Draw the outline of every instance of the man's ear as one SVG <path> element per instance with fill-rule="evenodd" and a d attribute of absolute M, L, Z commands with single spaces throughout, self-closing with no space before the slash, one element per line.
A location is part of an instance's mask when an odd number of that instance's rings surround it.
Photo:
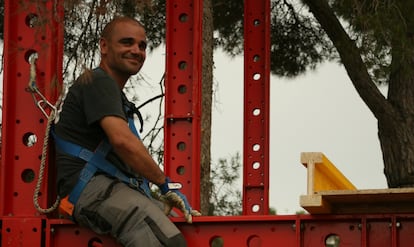
<path fill-rule="evenodd" d="M 99 42 L 99 45 L 101 54 L 106 54 L 107 52 L 107 46 L 108 48 L 107 40 L 106 40 L 103 38 L 101 38 Z"/>

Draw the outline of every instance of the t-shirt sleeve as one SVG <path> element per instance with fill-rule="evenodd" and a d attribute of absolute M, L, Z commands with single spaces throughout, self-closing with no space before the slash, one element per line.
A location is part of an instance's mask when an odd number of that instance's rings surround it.
<path fill-rule="evenodd" d="M 84 109 L 86 121 L 88 125 L 90 125 L 100 120 L 106 116 L 117 116 L 126 119 L 122 107 L 121 90 L 114 80 L 107 76 L 103 76 L 98 74 L 99 75 L 95 75 L 93 81 L 84 85 L 83 91 Z"/>

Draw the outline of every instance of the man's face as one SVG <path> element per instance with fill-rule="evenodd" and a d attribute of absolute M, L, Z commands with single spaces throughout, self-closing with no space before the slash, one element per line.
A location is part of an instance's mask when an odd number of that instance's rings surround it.
<path fill-rule="evenodd" d="M 132 21 L 124 22 L 116 24 L 109 39 L 101 39 L 100 45 L 101 49 L 102 61 L 110 71 L 108 71 L 111 75 L 117 78 L 127 79 L 131 76 L 137 74 L 142 67 L 146 57 L 146 46 L 147 48 L 146 34 L 144 28 Z"/>

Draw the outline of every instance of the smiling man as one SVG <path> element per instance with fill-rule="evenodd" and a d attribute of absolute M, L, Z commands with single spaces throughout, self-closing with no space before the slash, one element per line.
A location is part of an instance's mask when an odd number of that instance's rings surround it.
<path fill-rule="evenodd" d="M 139 113 L 135 107 L 125 96 L 122 90 L 128 79 L 140 71 L 146 58 L 147 43 L 145 30 L 142 24 L 136 20 L 128 17 L 116 17 L 106 25 L 102 32 L 99 44 L 101 55 L 100 67 L 84 72 L 71 87 L 63 102 L 55 126 L 56 159 L 58 171 L 58 192 L 64 203 L 69 203 L 74 206 L 72 214 L 74 221 L 101 234 L 111 234 L 125 247 L 147 246 L 187 246 L 184 237 L 167 216 L 174 206 L 182 211 L 187 221 L 192 223 L 192 216 L 200 215 L 198 211 L 192 209 L 185 197 L 163 172 L 152 158 L 140 139 L 133 123 L 133 113 Z M 159 185 L 166 211 L 157 205 L 151 197 L 147 181 Z"/>

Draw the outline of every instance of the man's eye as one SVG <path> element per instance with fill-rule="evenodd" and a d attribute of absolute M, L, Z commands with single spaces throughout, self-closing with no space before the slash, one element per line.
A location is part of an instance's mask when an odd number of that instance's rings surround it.
<path fill-rule="evenodd" d="M 133 43 L 133 41 L 129 39 L 123 39 L 122 38 L 121 43 L 127 45 L 132 45 Z"/>
<path fill-rule="evenodd" d="M 147 46 L 148 45 L 144 42 L 141 42 L 139 45 L 140 50 L 146 50 Z"/>

